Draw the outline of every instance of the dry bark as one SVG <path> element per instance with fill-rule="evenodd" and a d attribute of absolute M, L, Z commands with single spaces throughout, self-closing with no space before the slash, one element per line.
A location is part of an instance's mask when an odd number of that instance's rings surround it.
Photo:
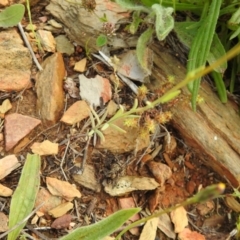
<path fill-rule="evenodd" d="M 222 104 L 216 94 L 211 88 L 207 82 L 202 82 L 199 94 L 204 99 L 203 103 L 198 104 L 197 111 L 193 113 L 189 101 L 186 100 L 178 101 L 171 109 L 174 115 L 172 123 L 175 128 L 179 131 L 182 137 L 186 142 L 190 146 L 197 152 L 199 157 L 203 160 L 205 164 L 213 168 L 218 173 L 227 180 L 235 187 L 239 187 L 240 177 L 240 130 L 238 110 L 234 102 L 229 101 L 228 103 Z M 167 76 L 172 75 L 176 76 L 177 80 L 181 80 L 184 78 L 186 71 L 185 67 L 181 65 L 179 61 L 168 53 L 164 48 L 159 46 L 159 44 L 154 44 L 150 47 L 154 50 L 154 61 L 153 76 L 156 78 L 154 83 L 155 87 L 159 86 L 159 82 L 166 81 Z M 187 89 L 183 89 L 183 94 L 188 94 Z"/>
<path fill-rule="evenodd" d="M 204 103 L 199 104 L 197 108 L 197 112 L 193 112 L 191 108 L 188 100 L 179 101 L 170 109 L 174 113 L 173 122 L 174 127 L 180 132 L 182 137 L 198 154 L 204 162 L 228 181 L 235 187 L 239 187 L 240 177 L 240 133 L 239 116 L 235 105 L 231 101 L 226 104 L 222 104 L 215 93 L 205 81 L 201 86 L 200 94 L 204 99 Z M 47 9 L 59 20 L 66 26 L 66 31 L 71 39 L 84 46 L 86 41 L 90 39 L 88 46 L 91 48 L 96 49 L 95 41 L 101 27 L 99 24 L 99 19 L 95 18 L 93 14 L 88 13 L 81 8 L 77 9 L 64 0 L 52 0 Z M 154 63 L 152 75 L 155 80 L 151 83 L 151 88 L 157 88 L 160 84 L 166 80 L 168 75 L 174 75 L 179 81 L 184 78 L 186 71 L 177 59 L 169 54 L 167 49 L 162 47 L 159 43 L 155 43 L 150 46 L 154 53 Z M 101 16 L 104 11 L 107 15 L 114 11 L 114 14 L 122 14 L 121 9 L 114 10 L 108 5 L 110 1 L 107 0 L 103 1 L 97 0 L 97 8 L 96 6 L 97 15 Z M 124 42 L 124 36 L 118 35 L 117 43 L 122 43 L 122 47 L 126 46 L 131 41 Z M 187 89 L 183 89 L 183 96 L 188 94 Z M 126 16 L 125 12 L 122 16 Z"/>

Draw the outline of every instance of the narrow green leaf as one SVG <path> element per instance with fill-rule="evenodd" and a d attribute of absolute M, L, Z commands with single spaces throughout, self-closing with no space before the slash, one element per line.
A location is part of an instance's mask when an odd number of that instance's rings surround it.
<path fill-rule="evenodd" d="M 189 60 L 187 65 L 187 69 L 188 73 L 206 64 L 207 57 L 208 57 L 213 38 L 215 31 L 217 22 L 219 15 L 222 2 L 222 0 L 212 0 L 209 9 L 207 17 L 203 20 L 203 23 L 198 30 L 196 37 L 194 39 L 189 55 Z M 196 102 L 200 85 L 201 78 L 197 78 L 194 82 L 189 82 L 188 87 L 192 94 L 192 106 L 194 111 L 196 111 Z M 208 4 L 208 2 L 205 3 Z"/>
<path fill-rule="evenodd" d="M 155 28 L 157 37 L 159 40 L 160 41 L 164 40 L 167 36 L 172 30 L 174 26 L 174 19 L 172 16 L 174 9 L 170 7 L 163 7 L 163 6 L 159 4 L 156 4 L 152 5 L 152 10 L 155 12 L 156 16 Z"/>
<path fill-rule="evenodd" d="M 29 215 L 33 209 L 35 202 L 36 196 L 39 188 L 40 182 L 40 167 L 41 163 L 40 160 L 40 156 L 36 154 L 28 154 L 24 165 L 18 185 L 14 193 L 12 198 L 10 207 L 9 224 L 9 228 L 13 227 Z M 25 225 L 27 223 L 23 223 L 22 225 L 10 232 L 7 239 L 9 240 L 13 240 L 17 239 L 18 235 Z"/>
<path fill-rule="evenodd" d="M 179 90 L 172 92 L 162 96 L 160 99 L 161 99 L 160 103 L 165 103 L 173 99 L 181 93 L 181 91 Z"/>
<path fill-rule="evenodd" d="M 111 215 L 104 219 L 99 222 L 89 226 L 79 228 L 75 230 L 69 234 L 59 239 L 62 240 L 101 240 L 105 237 L 111 234 L 124 224 L 123 223 L 127 221 L 129 218 L 137 213 L 142 209 L 138 208 L 133 208 L 131 209 L 127 209 L 121 210 Z"/>
<path fill-rule="evenodd" d="M 135 3 L 131 0 L 115 0 L 115 2 L 121 6 L 121 7 L 129 10 L 142 11 L 147 12 L 147 13 L 151 11 L 147 8 L 141 5 L 139 5 Z"/>
<path fill-rule="evenodd" d="M 107 130 L 106 129 L 110 126 L 108 125 L 110 124 L 106 123 L 102 126 L 101 131 Z"/>
<path fill-rule="evenodd" d="M 134 11 L 132 17 L 132 21 L 129 27 L 129 30 L 131 34 L 135 34 L 137 32 L 139 25 L 142 21 L 141 17 L 140 16 L 140 11 Z"/>
<path fill-rule="evenodd" d="M 215 87 L 216 86 L 219 97 L 222 103 L 226 103 L 228 99 L 227 98 L 227 93 L 225 85 L 221 74 L 217 72 L 213 71 L 211 74 L 212 78 L 213 77 L 215 83 Z"/>
<path fill-rule="evenodd" d="M 103 141 L 104 143 L 105 139 L 105 138 L 103 134 L 100 130 L 96 129 L 95 128 L 95 133 L 100 137 L 101 141 Z"/>
<path fill-rule="evenodd" d="M 1 12 L 0 13 L 0 27 L 6 28 L 15 26 L 22 20 L 25 10 L 25 8 L 23 4 L 15 4 L 13 5 L 12 5 Z"/>
<path fill-rule="evenodd" d="M 142 68 L 148 72 L 149 72 L 148 65 L 148 54 L 147 45 L 151 38 L 154 31 L 152 28 L 148 28 L 144 33 L 142 33 L 138 39 L 137 43 L 136 52 L 138 60 Z"/>
<path fill-rule="evenodd" d="M 111 122 L 110 127 L 111 127 L 120 132 L 125 133 L 126 133 L 126 131 L 118 126 L 112 123 Z"/>
<path fill-rule="evenodd" d="M 102 34 L 101 34 L 97 37 L 96 41 L 96 45 L 97 47 L 101 47 L 105 45 L 106 45 L 108 40 L 106 35 Z"/>
<path fill-rule="evenodd" d="M 198 29 L 200 25 L 198 24 L 199 22 L 196 24 L 196 22 L 176 22 L 174 27 L 174 31 L 176 32 L 178 38 L 181 42 L 183 44 L 189 49 L 191 48 L 193 41 L 197 34 Z M 215 32 L 211 46 L 210 51 L 207 57 L 207 60 L 210 65 L 222 56 L 226 54 L 225 48 L 224 47 L 217 34 Z M 224 73 L 227 68 L 227 62 L 225 62 L 215 69 L 215 71 L 222 73 Z"/>

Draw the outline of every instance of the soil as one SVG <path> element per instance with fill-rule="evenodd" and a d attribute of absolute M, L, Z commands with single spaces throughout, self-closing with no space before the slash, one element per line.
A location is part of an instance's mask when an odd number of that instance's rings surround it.
<path fill-rule="evenodd" d="M 121 197 L 112 197 L 104 192 L 103 190 L 99 193 L 90 190 L 79 185 L 76 185 L 82 195 L 81 199 L 75 200 L 75 207 L 70 213 L 72 216 L 72 222 L 77 226 L 85 226 L 96 222 L 113 213 L 119 209 L 119 199 L 125 197 L 131 197 L 135 200 L 135 205 L 142 208 L 144 212 L 155 211 L 160 207 L 164 209 L 177 204 L 185 200 L 201 189 L 212 184 L 224 181 L 220 176 L 204 165 L 195 153 L 195 150 L 188 148 L 177 132 L 172 127 L 170 122 L 165 127 L 175 140 L 177 145 L 172 152 L 167 152 L 166 148 L 163 148 L 154 159 L 154 161 L 163 163 L 170 167 L 173 173 L 171 178 L 167 180 L 165 184 L 159 188 L 153 191 L 136 191 Z M 41 172 L 41 187 L 46 187 L 46 177 L 53 177 L 61 180 L 65 180 L 60 167 L 61 160 L 64 156 L 68 140 L 71 140 L 65 156 L 64 171 L 68 178 L 70 183 L 75 183 L 72 177 L 73 166 L 77 163 L 81 163 L 83 159 L 82 154 L 75 158 L 76 152 L 81 153 L 86 144 L 85 139 L 77 136 L 81 130 L 82 125 L 71 127 L 59 122 L 52 127 L 48 128 L 41 125 L 34 129 L 28 137 L 31 141 L 28 145 L 23 148 L 16 148 L 12 151 L 20 159 L 23 165 L 27 153 L 31 152 L 30 146 L 32 142 L 36 141 L 41 142 L 47 139 L 53 142 L 59 143 L 59 153 L 55 156 L 40 157 L 42 161 Z M 131 152 L 120 154 L 112 153 L 108 151 L 95 149 L 91 141 L 88 152 L 87 164 L 93 165 L 96 170 L 96 176 L 99 182 L 108 181 L 115 181 L 117 177 L 127 175 L 136 175 L 153 177 L 152 173 L 146 165 L 142 162 L 137 165 L 135 161 L 129 161 L 129 159 L 139 159 L 144 152 L 138 152 L 136 156 Z M 212 201 L 212 205 L 207 212 L 203 214 L 199 209 L 207 207 L 200 204 L 192 205 L 186 208 L 189 220 L 189 228 L 202 234 L 207 239 L 226 239 L 235 226 L 235 218 L 228 219 L 229 214 L 232 215 L 231 211 L 225 204 L 223 199 L 219 198 Z M 38 118 L 36 107 L 37 96 L 34 87 L 19 93 L 15 93 L 7 94 L 1 91 L 0 96 L 1 102 L 7 98 L 11 98 L 13 107 L 9 113 L 17 112 L 21 114 Z M 29 220 L 27 226 L 25 227 L 26 231 L 36 239 L 51 239 L 58 238 L 66 234 L 69 228 L 58 230 L 50 228 L 53 219 L 49 217 L 45 226 L 34 225 L 35 229 L 33 233 Z M 12 190 L 16 189 L 21 172 L 21 166 L 0 182 Z M 68 75 L 76 74 L 71 66 L 70 61 L 73 59 L 77 61 L 84 57 L 84 49 L 78 46 L 75 53 L 70 58 L 64 55 L 64 60 Z M 129 98 L 129 90 L 122 88 L 121 95 L 122 103 L 128 106 L 132 105 L 131 99 L 134 99 L 134 93 Z M 33 22 L 38 22 L 38 17 L 45 15 L 44 6 L 36 6 L 32 10 Z M 0 205 L 3 212 L 8 215 L 11 198 L 0 198 Z M 156 239 L 169 239 L 162 231 L 158 230 Z M 135 236 L 128 232 L 124 235 L 124 239 L 139 239 L 139 236 Z M 164 146 L 164 137 L 159 137 L 154 140 L 156 144 Z M 67 98 L 66 109 L 73 104 L 77 99 Z M 207 219 L 211 219 L 217 216 L 221 218 L 210 223 L 206 222 Z M 36 70 L 33 66 L 33 82 Z M 39 230 L 35 227 L 45 227 Z M 76 132 L 69 137 L 71 132 Z"/>

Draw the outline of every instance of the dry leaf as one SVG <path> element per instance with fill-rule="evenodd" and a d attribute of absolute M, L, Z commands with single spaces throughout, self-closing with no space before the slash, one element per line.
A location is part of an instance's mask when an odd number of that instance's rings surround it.
<path fill-rule="evenodd" d="M 176 239 L 176 233 L 174 232 L 173 225 L 168 214 L 163 214 L 159 216 L 158 228 L 167 236 L 172 239 Z M 160 208 L 160 210 L 164 210 L 162 209 Z"/>
<path fill-rule="evenodd" d="M 46 140 L 42 142 L 41 143 L 37 142 L 34 143 L 31 147 L 32 152 L 36 154 L 39 154 L 40 156 L 47 155 L 56 155 L 58 152 L 58 145 L 57 143 L 53 143 L 48 140 Z"/>
<path fill-rule="evenodd" d="M 62 216 L 67 213 L 67 212 L 73 208 L 73 204 L 70 202 L 65 202 L 67 203 L 63 203 L 55 208 L 50 210 L 49 212 L 48 210 L 48 214 L 55 218 L 61 217 Z"/>
<path fill-rule="evenodd" d="M 0 113 L 4 114 L 12 108 L 11 101 L 10 103 L 9 99 L 6 99 L 6 101 L 5 99 L 0 107 Z"/>
<path fill-rule="evenodd" d="M 57 180 L 59 179 L 47 177 L 46 180 L 48 190 L 53 194 L 53 195 L 62 197 L 68 201 L 72 201 L 74 197 L 80 198 L 81 197 L 81 193 L 75 187 L 69 183 L 65 181 Z"/>
<path fill-rule="evenodd" d="M 141 234 L 139 240 L 155 240 L 157 228 L 159 220 L 159 218 L 157 217 L 149 220 L 148 220 L 144 226 Z"/>
<path fill-rule="evenodd" d="M 81 72 L 81 73 L 85 71 L 86 70 L 87 58 L 83 58 L 83 59 L 75 63 L 74 70 L 74 71 Z"/>
<path fill-rule="evenodd" d="M 131 176 L 125 176 L 117 179 L 116 182 L 112 183 L 104 183 L 105 186 L 104 187 L 105 192 L 106 192 L 112 196 L 120 196 L 133 191 L 136 190 L 151 190 L 155 189 L 160 185 L 152 178 L 145 177 Z"/>
<path fill-rule="evenodd" d="M 183 231 L 184 229 L 188 224 L 187 212 L 186 211 L 184 208 L 184 207 L 181 206 L 171 212 L 170 214 L 172 222 L 174 223 L 174 229 L 175 233 L 179 233 Z"/>
<path fill-rule="evenodd" d="M 2 179 L 10 173 L 21 165 L 18 161 L 18 160 L 15 155 L 10 155 L 5 157 L 1 159 L 0 160 L 0 179 Z"/>
<path fill-rule="evenodd" d="M 8 230 L 8 217 L 2 212 L 0 212 L 0 232 L 4 232 Z"/>
<path fill-rule="evenodd" d="M 51 228 L 60 229 L 68 228 L 71 222 L 72 216 L 70 214 L 66 214 L 54 220 L 51 225 Z"/>
<path fill-rule="evenodd" d="M 178 234 L 178 239 L 181 240 L 205 240 L 205 237 L 199 233 L 198 233 L 195 231 L 191 231 L 191 230 L 187 228 L 186 227 L 183 231 Z"/>
<path fill-rule="evenodd" d="M 54 196 L 46 189 L 45 188 L 41 188 L 38 193 L 37 196 L 35 204 L 35 208 L 36 207 L 43 203 L 44 201 L 44 205 L 37 211 L 38 216 L 41 216 L 40 212 L 41 213 L 46 214 L 48 211 L 56 207 L 61 204 L 63 200 L 60 197 Z"/>
<path fill-rule="evenodd" d="M 204 216 L 208 214 L 212 211 L 214 210 L 215 205 L 213 201 L 208 201 L 197 205 L 196 208 L 198 212 L 201 216 Z"/>
<path fill-rule="evenodd" d="M 7 197 L 11 196 L 13 192 L 10 188 L 6 187 L 1 184 L 0 185 L 0 196 Z"/>
<path fill-rule="evenodd" d="M 64 122 L 64 123 L 72 125 L 75 124 L 88 117 L 90 113 L 90 109 L 88 105 L 85 101 L 77 101 L 67 109 L 67 110 L 64 114 L 60 121 Z"/>
<path fill-rule="evenodd" d="M 171 178 L 172 174 L 171 168 L 169 167 L 165 164 L 158 162 L 153 161 L 149 161 L 148 163 L 147 161 L 147 165 L 150 171 L 151 171 L 157 182 L 163 186 L 166 180 L 169 180 L 167 179 Z"/>
<path fill-rule="evenodd" d="M 13 154 L 16 154 L 23 150 L 23 149 L 31 140 L 27 137 L 24 138 L 18 143 L 16 147 L 15 147 L 13 152 L 15 153 Z"/>

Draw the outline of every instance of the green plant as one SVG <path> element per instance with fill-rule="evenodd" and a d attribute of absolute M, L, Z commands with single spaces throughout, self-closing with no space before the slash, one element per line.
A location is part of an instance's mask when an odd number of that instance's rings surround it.
<path fill-rule="evenodd" d="M 219 184 L 209 186 L 206 188 L 197 193 L 196 195 L 190 198 L 189 198 L 183 202 L 172 207 L 168 208 L 164 210 L 153 214 L 147 217 L 141 219 L 129 225 L 117 235 L 116 240 L 120 240 L 121 236 L 130 229 L 134 227 L 138 226 L 143 223 L 149 220 L 160 216 L 164 214 L 169 213 L 174 210 L 181 206 L 183 206 L 184 207 L 192 204 L 204 202 L 210 199 L 216 198 L 220 196 L 219 195 L 223 193 L 225 189 L 225 185 L 223 183 L 219 183 Z"/>
<path fill-rule="evenodd" d="M 34 206 L 37 193 L 39 188 L 40 182 L 40 167 L 41 163 L 40 160 L 40 156 L 35 154 L 33 155 L 28 154 L 24 165 L 18 185 L 12 197 L 10 208 L 9 221 L 9 229 L 12 230 L 8 235 L 8 240 L 16 240 L 19 235 L 21 231 L 25 225 Z"/>
<path fill-rule="evenodd" d="M 125 111 L 124 107 L 120 105 L 119 109 L 114 116 L 107 120 L 106 121 L 108 112 L 106 111 L 99 117 L 92 107 L 90 116 L 92 128 L 88 134 L 89 137 L 94 137 L 98 136 L 103 141 L 105 140 L 103 131 L 110 127 L 114 128 L 122 132 L 126 131 L 119 127 L 114 123 L 118 120 L 125 120 L 129 118 L 137 118 L 141 117 L 138 114 L 154 108 L 156 106 L 167 102 L 171 100 L 181 93 L 180 89 L 188 84 L 193 81 L 211 72 L 220 66 L 225 62 L 234 57 L 240 53 L 240 42 L 228 52 L 220 58 L 215 62 L 213 62 L 210 66 L 206 67 L 203 66 L 188 73 L 186 77 L 179 83 L 164 94 L 164 95 L 152 102 L 148 101 L 146 102 L 146 106 L 142 107 L 138 107 L 138 101 L 136 98 L 131 110 Z"/>
<path fill-rule="evenodd" d="M 147 49 L 147 45 L 151 39 L 154 33 L 155 33 L 159 41 L 163 41 L 172 30 L 174 26 L 174 19 L 172 15 L 174 8 L 170 7 L 165 7 L 157 2 L 150 5 L 146 6 L 139 5 L 130 0 L 116 0 L 115 2 L 124 8 L 130 10 L 135 11 L 133 14 L 133 19 L 130 25 L 129 24 L 129 29 L 130 33 L 135 34 L 139 28 L 140 24 L 144 24 L 147 28 L 140 36 L 137 43 L 136 51 L 138 60 L 143 69 L 149 71 L 147 64 L 146 53 Z M 145 13 L 144 18 L 140 13 Z"/>
<path fill-rule="evenodd" d="M 12 5 L 1 12 L 0 13 L 0 27 L 6 28 L 15 26 L 22 20 L 25 10 L 25 9 L 24 5 L 20 4 L 14 4 Z"/>
<path fill-rule="evenodd" d="M 29 20 L 30 26 L 32 33 L 35 38 L 35 40 L 37 44 L 39 50 L 43 52 L 44 52 L 39 38 L 35 31 L 34 27 L 32 23 L 31 13 L 30 6 L 30 1 L 28 0 L 26 0 L 26 4 Z"/>
<path fill-rule="evenodd" d="M 200 67 L 205 66 L 207 61 L 211 64 L 226 53 L 240 38 L 240 18 L 239 1 L 233 0 L 205 0 L 192 1 L 166 0 L 141 0 L 142 5 L 136 3 L 130 0 L 115 0 L 118 4 L 127 9 L 134 11 L 132 17 L 132 21 L 129 27 L 130 33 L 136 33 L 140 26 L 146 26 L 147 30 L 140 35 L 137 45 L 137 53 L 138 59 L 142 67 L 147 70 L 146 67 L 145 50 L 154 33 L 161 42 L 173 28 L 178 37 L 184 44 L 190 48 L 187 66 L 188 73 Z M 225 84 L 222 76 L 227 68 L 227 62 L 215 70 L 212 74 L 220 99 L 224 104 L 227 100 L 227 96 Z M 199 16 L 197 21 L 174 22 L 172 13 L 176 11 L 189 11 L 195 14 L 195 16 Z M 240 69 L 239 65 L 240 57 L 236 56 L 232 61 L 232 71 L 229 91 L 233 92 L 236 77 Z M 192 94 L 192 106 L 195 111 L 201 77 L 195 81 L 188 84 L 189 89 Z"/>

